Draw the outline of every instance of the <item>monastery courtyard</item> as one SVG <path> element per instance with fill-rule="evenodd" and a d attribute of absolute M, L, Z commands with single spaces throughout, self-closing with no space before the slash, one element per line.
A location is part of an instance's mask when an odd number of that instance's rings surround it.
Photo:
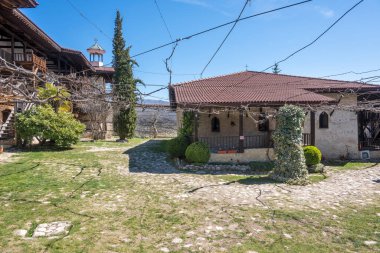
<path fill-rule="evenodd" d="M 242 252 L 373 252 L 379 251 L 380 217 L 380 171 L 377 163 L 361 163 L 345 162 L 327 164 L 327 173 L 310 177 L 312 183 L 306 186 L 295 186 L 273 183 L 257 165 L 249 172 L 228 174 L 222 171 L 189 171 L 177 170 L 174 162 L 169 160 L 162 151 L 163 140 L 133 139 L 127 143 L 105 142 L 82 142 L 67 150 L 4 153 L 0 155 L 0 204 L 2 208 L 0 215 L 0 242 L 3 252 Z"/>

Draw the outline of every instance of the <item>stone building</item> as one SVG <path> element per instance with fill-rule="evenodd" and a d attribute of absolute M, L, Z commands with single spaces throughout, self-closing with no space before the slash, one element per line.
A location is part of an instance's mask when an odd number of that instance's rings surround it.
<path fill-rule="evenodd" d="M 379 86 L 355 82 L 351 82 L 277 74 L 247 71 L 233 74 L 197 80 L 174 85 L 169 88 L 169 94 L 172 108 L 177 110 L 177 122 L 180 127 L 184 111 L 195 111 L 195 127 L 192 139 L 207 143 L 212 152 L 211 161 L 228 162 L 234 161 L 245 162 L 257 160 L 262 161 L 273 159 L 273 142 L 271 138 L 272 133 L 276 128 L 276 111 L 285 104 L 292 104 L 299 105 L 305 108 L 306 115 L 303 132 L 303 145 L 315 145 L 321 150 L 324 158 L 329 159 L 360 159 L 362 151 L 368 151 L 372 158 L 380 157 L 380 114 L 362 109 L 364 102 L 378 99 Z"/>

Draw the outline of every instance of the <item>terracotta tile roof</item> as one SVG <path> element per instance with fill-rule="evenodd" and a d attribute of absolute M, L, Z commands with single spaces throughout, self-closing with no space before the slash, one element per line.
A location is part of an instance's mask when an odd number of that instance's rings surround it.
<path fill-rule="evenodd" d="M 326 92 L 335 92 L 349 90 L 378 89 L 380 86 L 363 84 L 361 83 L 315 78 L 304 77 L 249 71 L 198 80 L 173 85 L 171 88 L 173 92 L 171 96 L 172 101 L 178 104 L 282 104 L 287 102 L 294 103 L 327 103 L 334 102 L 335 100 L 322 94 Z"/>
<path fill-rule="evenodd" d="M 96 72 L 103 73 L 108 73 L 113 74 L 115 71 L 113 67 L 107 67 L 101 66 L 103 67 L 94 67 L 96 71 Z"/>

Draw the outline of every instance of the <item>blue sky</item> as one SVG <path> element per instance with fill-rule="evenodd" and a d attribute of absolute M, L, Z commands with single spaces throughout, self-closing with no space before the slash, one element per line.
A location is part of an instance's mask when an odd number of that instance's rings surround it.
<path fill-rule="evenodd" d="M 136 54 L 170 41 L 170 37 L 164 26 L 153 0 L 106 0 L 70 0 L 79 9 L 86 19 L 65 0 L 39 0 L 39 6 L 34 9 L 22 9 L 26 14 L 62 46 L 83 51 L 87 55 L 86 50 L 96 38 L 107 51 L 105 63 L 112 62 L 112 41 L 115 13 L 118 8 L 124 18 L 124 33 L 127 44 L 132 46 L 131 54 Z M 248 20 L 239 22 L 229 38 L 202 77 L 219 75 L 242 71 L 248 66 L 249 70 L 260 71 L 310 42 L 359 0 L 315 0 L 306 4 Z M 365 0 L 317 43 L 280 65 L 283 74 L 297 75 L 318 77 L 350 71 L 358 72 L 380 68 L 380 35 L 379 31 L 380 17 L 380 0 Z M 230 21 L 237 17 L 246 0 L 157 0 L 173 37 L 178 38 Z M 196 79 L 229 30 L 229 26 L 180 43 L 174 55 L 172 63 L 174 83 Z M 136 58 L 140 66 L 134 74 L 148 84 L 166 85 L 168 81 L 164 60 L 171 52 L 172 48 L 168 47 Z M 300 0 L 252 0 L 242 16 L 246 16 L 296 2 Z M 168 95 L 166 90 L 154 94 L 150 99 L 167 99 Z M 356 80 L 366 75 L 343 75 L 335 79 Z M 160 87 L 148 86 L 140 89 L 149 92 Z M 378 73 L 366 74 L 373 75 Z"/>

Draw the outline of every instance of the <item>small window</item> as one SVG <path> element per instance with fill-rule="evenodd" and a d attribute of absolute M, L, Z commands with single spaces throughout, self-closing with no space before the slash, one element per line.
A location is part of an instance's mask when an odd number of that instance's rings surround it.
<path fill-rule="evenodd" d="M 328 128 L 329 126 L 329 117 L 327 113 L 326 112 L 322 112 L 319 117 L 319 128 Z"/>
<path fill-rule="evenodd" d="M 220 132 L 220 122 L 218 118 L 217 117 L 213 117 L 211 121 L 211 131 L 214 132 Z"/>
<path fill-rule="evenodd" d="M 265 132 L 269 130 L 269 121 L 265 114 L 263 113 L 262 112 L 259 116 L 258 130 L 261 132 Z"/>

